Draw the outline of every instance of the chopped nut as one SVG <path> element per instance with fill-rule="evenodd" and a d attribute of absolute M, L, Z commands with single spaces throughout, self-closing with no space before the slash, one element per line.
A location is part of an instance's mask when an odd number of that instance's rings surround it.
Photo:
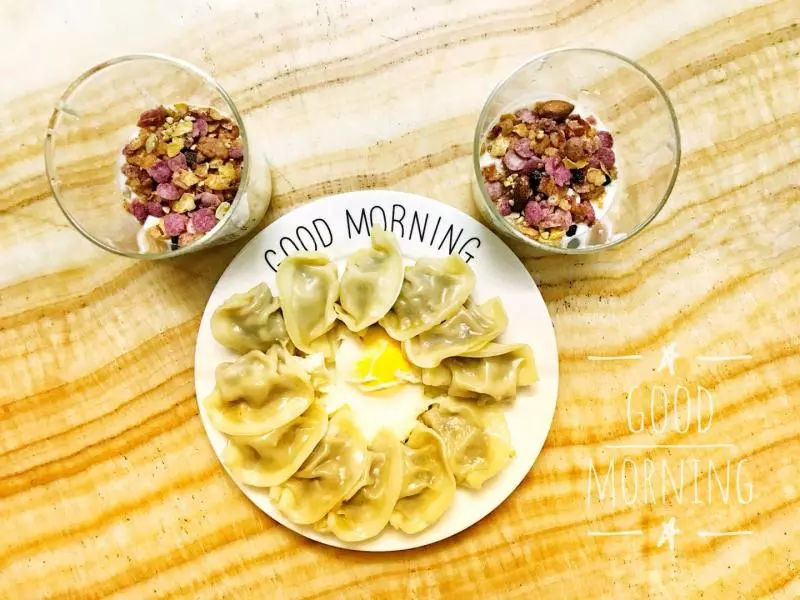
<path fill-rule="evenodd" d="M 220 139 L 231 141 L 236 139 L 240 137 L 240 132 L 238 126 L 231 124 L 229 128 L 225 128 L 226 123 L 223 123 L 222 126 L 218 133 Z"/>
<path fill-rule="evenodd" d="M 566 167 L 570 169 L 581 169 L 588 164 L 588 160 L 584 159 L 577 161 L 573 161 L 568 158 L 563 158 L 563 162 Z"/>
<path fill-rule="evenodd" d="M 194 172 L 198 177 L 202 178 L 206 178 L 208 175 L 209 163 L 204 163 L 196 165 Z"/>
<path fill-rule="evenodd" d="M 484 177 L 487 181 L 492 182 L 498 181 L 502 177 L 502 173 L 498 170 L 496 164 L 491 164 L 482 168 L 482 173 Z"/>
<path fill-rule="evenodd" d="M 192 210 L 196 209 L 195 195 L 191 193 L 184 193 L 176 203 L 172 206 L 174 212 L 181 213 L 185 213 Z"/>
<path fill-rule="evenodd" d="M 189 105 L 185 103 L 176 103 L 173 108 L 174 108 L 175 117 L 182 118 L 186 116 L 189 109 Z"/>
<path fill-rule="evenodd" d="M 550 141 L 551 145 L 557 148 L 561 148 L 565 144 L 566 140 L 565 135 L 560 131 L 549 133 L 550 137 Z"/>
<path fill-rule="evenodd" d="M 146 138 L 145 148 L 146 152 L 151 153 L 155 150 L 157 143 L 158 139 L 155 134 L 151 134 Z"/>
<path fill-rule="evenodd" d="M 514 184 L 519 175 L 515 173 L 506 177 L 503 181 L 503 185 L 506 187 L 512 187 Z"/>
<path fill-rule="evenodd" d="M 549 196 L 553 196 L 558 195 L 559 189 L 555 182 L 552 178 L 548 177 L 541 180 L 538 188 L 540 192 Z"/>
<path fill-rule="evenodd" d="M 572 113 L 575 107 L 573 104 L 563 100 L 550 100 L 543 102 L 537 102 L 534 108 L 534 112 L 538 118 L 549 118 L 558 121 L 563 120 Z"/>
<path fill-rule="evenodd" d="M 162 221 L 159 221 L 158 226 L 148 228 L 147 231 L 148 236 L 149 236 L 155 240 L 161 241 L 168 237 L 163 230 L 162 226 Z"/>
<path fill-rule="evenodd" d="M 208 136 L 203 136 L 197 142 L 199 151 L 206 156 L 213 158 L 227 159 L 229 154 L 228 150 L 225 146 L 223 141 L 217 138 L 213 138 Z"/>
<path fill-rule="evenodd" d="M 228 212 L 231 206 L 230 202 L 223 202 L 216 208 L 215 215 L 218 220 L 221 220 Z"/>
<path fill-rule="evenodd" d="M 533 196 L 533 194 L 528 177 L 521 177 L 517 179 L 517 184 L 512 189 L 512 196 L 516 207 L 521 207 Z"/>
<path fill-rule="evenodd" d="M 183 189 L 188 189 L 202 180 L 193 172 L 187 169 L 182 169 L 172 174 L 172 182 L 177 186 Z"/>
<path fill-rule="evenodd" d="M 166 130 L 165 133 L 166 136 L 172 138 L 176 138 L 184 135 L 191 132 L 193 128 L 193 123 L 188 121 L 181 120 L 177 122 L 171 127 Z"/>
<path fill-rule="evenodd" d="M 597 186 L 601 186 L 605 183 L 606 179 L 604 173 L 600 169 L 594 168 L 589 168 L 586 174 L 585 180 L 590 183 Z"/>
<path fill-rule="evenodd" d="M 146 136 L 143 131 L 140 131 L 138 135 L 131 140 L 125 147 L 123 150 L 123 154 L 127 156 L 131 155 L 135 153 L 145 145 Z"/>
<path fill-rule="evenodd" d="M 491 156 L 498 158 L 503 157 L 509 149 L 511 142 L 511 140 L 503 135 L 500 135 L 488 144 L 488 151 Z"/>
<path fill-rule="evenodd" d="M 522 137 L 527 137 L 529 132 L 527 125 L 523 123 L 520 123 L 512 128 L 513 132 Z"/>
<path fill-rule="evenodd" d="M 178 238 L 178 247 L 180 248 L 186 246 L 199 238 L 203 237 L 203 233 L 190 233 L 186 232 L 179 235 Z"/>
<path fill-rule="evenodd" d="M 170 124 L 173 123 L 174 120 L 172 116 L 167 116 L 165 120 L 166 122 Z"/>
<path fill-rule="evenodd" d="M 540 233 L 541 238 L 547 240 L 550 238 L 550 232 L 546 230 Z"/>
<path fill-rule="evenodd" d="M 550 145 L 550 137 L 542 133 L 542 138 L 537 140 L 532 144 L 532 148 L 534 152 L 538 155 L 542 155 L 545 151 Z"/>
<path fill-rule="evenodd" d="M 239 176 L 238 175 L 236 168 L 233 163 L 227 162 L 220 167 L 218 171 L 218 176 L 234 179 Z"/>
<path fill-rule="evenodd" d="M 167 149 L 166 153 L 168 157 L 173 157 L 177 155 L 183 149 L 184 143 L 183 138 L 176 138 L 167 145 Z"/>
<path fill-rule="evenodd" d="M 130 163 L 145 169 L 152 167 L 158 160 L 156 156 L 152 154 L 146 153 L 143 148 L 134 155 L 128 157 L 126 161 Z"/>
<path fill-rule="evenodd" d="M 217 191 L 221 190 L 225 190 L 231 187 L 232 179 L 229 177 L 222 176 L 218 174 L 211 174 L 204 182 L 206 186 L 213 190 Z"/>

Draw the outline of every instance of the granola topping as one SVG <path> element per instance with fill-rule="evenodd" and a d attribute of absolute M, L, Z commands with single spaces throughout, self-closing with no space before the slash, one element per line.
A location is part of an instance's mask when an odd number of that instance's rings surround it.
<path fill-rule="evenodd" d="M 239 187 L 244 156 L 244 148 L 238 125 L 213 108 L 178 103 L 172 106 L 159 106 L 141 113 L 137 122 L 139 129 L 122 150 L 121 172 L 124 179 L 123 194 L 126 210 L 143 225 L 139 241 L 145 240 L 148 248 L 175 249 L 200 239 L 215 227 L 228 211 Z"/>
<path fill-rule="evenodd" d="M 487 193 L 501 215 L 523 234 L 544 243 L 573 247 L 602 214 L 606 198 L 618 177 L 613 135 L 602 128 L 595 115 L 580 115 L 571 102 L 553 99 L 537 102 L 532 106 L 520 108 L 513 114 L 503 114 L 487 134 L 483 146 L 485 150 L 481 158 L 482 174 Z"/>

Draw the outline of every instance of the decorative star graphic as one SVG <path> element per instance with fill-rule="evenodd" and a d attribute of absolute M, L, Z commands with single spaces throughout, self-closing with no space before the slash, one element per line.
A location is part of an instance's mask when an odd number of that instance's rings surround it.
<path fill-rule="evenodd" d="M 674 552 L 675 548 L 675 538 L 681 531 L 676 526 L 676 521 L 675 517 L 671 517 L 670 519 L 662 524 L 662 532 L 657 543 L 657 547 L 661 547 L 664 543 L 668 543 L 671 551 Z"/>
<path fill-rule="evenodd" d="M 669 368 L 670 375 L 674 375 L 675 361 L 680 355 L 676 352 L 676 343 L 674 342 L 662 347 L 662 355 L 660 363 L 657 370 L 659 372 L 665 368 Z"/>

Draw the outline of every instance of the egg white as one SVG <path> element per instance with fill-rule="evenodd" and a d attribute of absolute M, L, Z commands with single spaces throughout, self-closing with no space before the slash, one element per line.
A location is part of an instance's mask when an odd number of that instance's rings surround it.
<path fill-rule="evenodd" d="M 354 375 L 356 362 L 363 356 L 365 349 L 356 336 L 346 334 L 335 356 L 336 362 L 335 367 L 332 371 L 332 381 L 323 392 L 323 400 L 329 413 L 346 404 L 351 405 L 357 424 L 368 440 L 372 439 L 383 426 L 390 429 L 403 441 L 414 426 L 418 415 L 425 411 L 431 403 L 431 399 L 426 396 L 422 385 L 408 385 L 399 380 L 399 384 L 388 388 L 372 392 L 364 392 L 356 385 L 348 381 Z"/>

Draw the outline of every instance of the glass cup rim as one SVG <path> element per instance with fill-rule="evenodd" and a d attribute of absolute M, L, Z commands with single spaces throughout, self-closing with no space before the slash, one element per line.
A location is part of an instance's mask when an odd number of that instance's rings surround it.
<path fill-rule="evenodd" d="M 680 131 L 676 112 L 666 92 L 658 81 L 643 67 L 631 59 L 619 53 L 606 49 L 582 47 L 558 47 L 537 54 L 526 60 L 498 82 L 487 97 L 476 123 L 473 144 L 473 166 L 482 200 L 489 209 L 490 219 L 507 234 L 529 246 L 555 254 L 588 254 L 611 248 L 631 239 L 646 227 L 660 212 L 671 194 L 676 182 L 682 155 Z M 489 197 L 482 177 L 480 163 L 480 147 L 482 143 L 483 133 L 480 129 L 480 125 L 489 112 L 489 105 L 505 84 L 526 67 L 551 55 L 573 53 L 603 54 L 621 61 L 632 67 L 646 78 L 653 86 L 667 107 L 674 134 L 675 152 L 670 178 L 661 199 L 651 213 L 627 234 L 621 238 L 585 248 L 568 248 L 543 244 L 523 234 L 505 220 L 492 212 L 493 204 Z"/>
<path fill-rule="evenodd" d="M 241 115 L 229 94 L 210 74 L 186 60 L 160 53 L 136 53 L 118 56 L 97 64 L 82 73 L 70 83 L 58 99 L 49 120 L 45 137 L 44 152 L 46 179 L 52 195 L 64 215 L 73 227 L 89 241 L 102 249 L 117 255 L 140 260 L 158 260 L 177 257 L 195 251 L 194 243 L 182 248 L 157 252 L 127 252 L 110 246 L 87 231 L 62 203 L 60 192 L 54 182 L 58 170 L 54 163 L 55 139 L 55 127 L 69 100 L 84 82 L 97 73 L 107 68 L 118 64 L 140 60 L 154 60 L 174 65 L 202 79 L 223 98 L 240 131 L 245 155 L 241 171 L 240 185 L 228 211 L 217 223 L 221 230 L 234 213 L 234 209 L 243 201 L 249 179 L 249 144 L 246 130 Z"/>

